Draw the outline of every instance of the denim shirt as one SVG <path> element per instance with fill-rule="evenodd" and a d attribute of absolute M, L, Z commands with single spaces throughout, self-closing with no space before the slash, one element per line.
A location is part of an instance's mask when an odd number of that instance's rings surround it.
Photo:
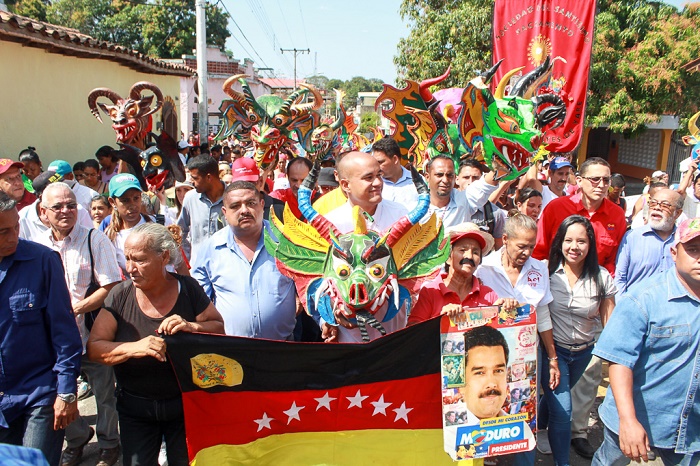
<path fill-rule="evenodd" d="M 15 253 L 2 259 L 0 263 L 0 427 L 6 427 L 28 409 L 40 406 L 53 405 L 57 393 L 76 393 L 82 350 L 82 343 L 73 313 L 60 256 L 56 252 L 35 243 L 20 239 Z"/>
<path fill-rule="evenodd" d="M 700 301 L 689 293 L 679 280 L 674 267 L 663 273 L 645 279 L 634 285 L 621 297 L 596 346 L 594 354 L 605 360 L 630 368 L 633 372 L 633 396 L 637 419 L 646 430 L 651 445 L 662 449 L 674 449 L 676 453 L 684 454 L 700 451 L 700 403 L 697 399 L 700 373 Z M 600 417 L 608 428 L 619 434 L 619 416 L 610 386 L 599 410 Z"/>

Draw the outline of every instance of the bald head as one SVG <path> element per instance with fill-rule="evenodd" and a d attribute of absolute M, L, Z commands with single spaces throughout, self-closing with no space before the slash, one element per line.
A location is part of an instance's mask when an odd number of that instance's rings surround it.
<path fill-rule="evenodd" d="M 372 155 L 366 153 L 353 151 L 348 153 L 342 157 L 337 166 L 337 170 L 340 186 L 343 191 L 352 205 L 358 205 L 365 211 L 371 215 L 374 215 L 376 208 L 382 199 L 381 193 L 383 187 L 382 172 L 379 164 Z"/>
<path fill-rule="evenodd" d="M 374 157 L 367 153 L 356 151 L 345 153 L 338 163 L 336 168 L 339 179 L 348 179 L 349 174 L 355 169 L 359 167 L 378 168 L 379 164 Z"/>

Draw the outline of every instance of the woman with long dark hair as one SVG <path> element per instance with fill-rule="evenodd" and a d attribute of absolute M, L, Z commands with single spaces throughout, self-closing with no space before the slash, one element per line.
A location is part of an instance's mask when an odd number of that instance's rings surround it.
<path fill-rule="evenodd" d="M 552 322 L 554 342 L 560 373 L 559 385 L 554 390 L 550 387 L 548 371 L 542 371 L 543 404 L 540 410 L 539 424 L 548 427 L 549 440 L 556 466 L 569 466 L 571 418 L 571 389 L 582 375 L 591 359 L 593 348 L 601 322 L 604 326 L 614 307 L 616 289 L 612 278 L 606 269 L 598 265 L 595 235 L 591 222 L 583 216 L 572 215 L 562 222 L 553 240 L 549 259 L 550 289 L 554 299 L 549 305 L 550 317 Z"/>

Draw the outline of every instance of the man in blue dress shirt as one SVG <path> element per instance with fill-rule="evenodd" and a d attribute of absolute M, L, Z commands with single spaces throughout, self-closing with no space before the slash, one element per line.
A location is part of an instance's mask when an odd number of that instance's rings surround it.
<path fill-rule="evenodd" d="M 42 451 L 51 466 L 58 465 L 66 426 L 74 420 L 77 414 L 77 379 L 79 375 L 82 344 L 73 313 L 60 256 L 46 247 L 19 238 L 19 216 L 14 201 L 6 193 L 0 193 L 0 442 L 36 448 Z"/>
<path fill-rule="evenodd" d="M 700 460 L 700 403 L 698 399 L 700 366 L 700 217 L 683 221 L 678 227 L 671 253 L 676 266 L 665 272 L 645 279 L 634 285 L 621 298 L 594 349 L 594 354 L 610 362 L 610 384 L 604 401 L 599 410 L 599 415 L 605 426 L 604 442 L 595 454 L 592 466 L 614 466 L 627 464 L 631 461 L 650 460 L 652 450 L 667 465 L 696 466 Z"/>
<path fill-rule="evenodd" d="M 296 294 L 293 281 L 280 273 L 273 257 L 268 254 L 264 245 L 264 228 L 268 228 L 268 222 L 263 219 L 264 200 L 253 183 L 245 181 L 234 181 L 224 191 L 222 212 L 229 227 L 220 230 L 203 243 L 192 269 L 192 274 L 212 300 L 224 319 L 226 334 L 240 336 L 278 340 L 291 340 L 296 321 Z"/>
<path fill-rule="evenodd" d="M 647 225 L 628 231 L 625 235 L 619 248 L 616 263 L 615 282 L 620 294 L 625 293 L 631 285 L 651 275 L 673 268 L 674 264 L 670 253 L 676 221 L 683 212 L 683 200 L 678 192 L 668 189 L 656 190 L 654 196 L 648 200 L 649 209 Z"/>

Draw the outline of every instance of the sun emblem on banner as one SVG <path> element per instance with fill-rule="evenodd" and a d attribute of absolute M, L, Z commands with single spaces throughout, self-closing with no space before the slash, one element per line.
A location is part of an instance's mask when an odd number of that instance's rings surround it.
<path fill-rule="evenodd" d="M 536 67 L 542 63 L 546 57 L 550 55 L 552 48 L 550 39 L 540 34 L 531 40 L 528 50 L 528 58 L 532 65 Z"/>

